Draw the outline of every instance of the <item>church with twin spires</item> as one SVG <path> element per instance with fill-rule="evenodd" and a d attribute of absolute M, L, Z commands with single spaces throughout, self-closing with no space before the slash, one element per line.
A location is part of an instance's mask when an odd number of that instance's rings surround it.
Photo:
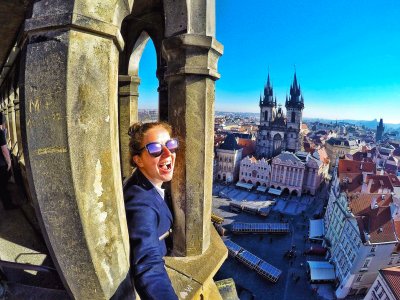
<path fill-rule="evenodd" d="M 286 97 L 285 105 L 286 109 L 286 116 L 281 105 L 277 105 L 277 100 L 274 96 L 269 74 L 264 90 L 264 95 L 260 97 L 260 123 L 257 136 L 256 145 L 256 156 L 259 158 L 271 158 L 279 154 L 283 151 L 295 152 L 301 150 L 301 137 L 300 132 L 302 121 L 302 112 L 304 108 L 304 99 L 301 92 L 300 86 L 297 81 L 296 72 L 292 84 L 290 87 L 290 95 Z"/>

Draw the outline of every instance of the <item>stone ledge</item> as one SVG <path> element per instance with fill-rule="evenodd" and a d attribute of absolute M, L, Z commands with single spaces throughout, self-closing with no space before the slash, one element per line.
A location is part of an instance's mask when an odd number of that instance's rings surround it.
<path fill-rule="evenodd" d="M 107 38 L 111 38 L 121 52 L 124 47 L 124 41 L 120 32 L 119 28 L 112 24 L 86 16 L 74 13 L 66 13 L 64 14 L 59 14 L 28 19 L 25 22 L 25 33 L 29 34 L 38 32 L 64 28 L 72 28 L 86 32 L 96 34 Z"/>
<path fill-rule="evenodd" d="M 165 257 L 166 268 L 176 292 L 180 299 L 222 299 L 215 284 L 212 279 L 215 274 L 219 269 L 224 261 L 227 257 L 227 249 L 215 229 L 211 227 L 211 241 L 210 246 L 204 254 L 198 256 L 186 257 Z"/>

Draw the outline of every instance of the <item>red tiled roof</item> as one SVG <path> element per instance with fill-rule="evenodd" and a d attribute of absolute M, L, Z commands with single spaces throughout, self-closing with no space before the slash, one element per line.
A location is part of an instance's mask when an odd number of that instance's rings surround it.
<path fill-rule="evenodd" d="M 351 160 L 340 159 L 339 162 L 339 166 L 338 170 L 339 174 L 344 173 L 354 173 L 369 172 L 373 173 L 374 172 L 376 167 L 375 163 L 367 162 L 363 162 Z"/>
<path fill-rule="evenodd" d="M 394 221 L 395 230 L 396 234 L 398 237 L 399 239 L 400 237 L 400 221 Z M 397 246 L 400 247 L 400 244 Z"/>
<path fill-rule="evenodd" d="M 373 162 L 372 158 L 367 156 L 369 154 L 366 152 L 357 152 L 353 154 L 352 157 L 353 160 L 358 161 L 371 162 L 371 163 Z"/>
<path fill-rule="evenodd" d="M 380 272 L 382 276 L 385 280 L 387 284 L 396 298 L 398 300 L 400 299 L 400 268 L 398 265 L 397 267 L 385 268 L 387 269 L 380 270 Z"/>
<path fill-rule="evenodd" d="M 384 169 L 388 174 L 392 174 L 396 175 L 398 170 L 397 166 L 396 165 L 386 164 Z"/>
<path fill-rule="evenodd" d="M 388 175 L 367 175 L 367 179 L 366 180 L 369 185 L 371 180 L 372 180 L 372 184 L 370 190 L 367 192 L 372 193 L 379 193 L 379 189 L 388 189 L 392 191 L 394 190 L 391 180 Z"/>
<path fill-rule="evenodd" d="M 393 186 L 394 187 L 400 187 L 400 180 L 397 176 L 392 174 L 388 174 L 388 176 L 390 179 Z"/>
<path fill-rule="evenodd" d="M 352 173 L 343 173 L 339 175 L 339 176 L 341 191 L 350 194 L 358 192 L 361 192 L 363 180 L 363 178 L 362 174 Z"/>
<path fill-rule="evenodd" d="M 243 147 L 242 153 L 242 157 L 244 157 L 248 155 L 253 154 L 255 151 L 255 141 L 248 139 L 239 138 L 238 142 L 238 146 L 239 145 Z"/>
<path fill-rule="evenodd" d="M 353 214 L 359 217 L 357 221 L 361 233 L 366 232 L 369 234 L 369 239 L 371 243 L 377 243 L 397 241 L 394 224 L 391 213 L 390 206 L 389 206 L 392 201 L 391 195 L 389 194 L 384 195 L 384 200 L 381 194 L 355 194 L 350 197 L 349 206 Z M 375 200 L 377 207 L 373 209 L 371 207 L 371 203 Z"/>

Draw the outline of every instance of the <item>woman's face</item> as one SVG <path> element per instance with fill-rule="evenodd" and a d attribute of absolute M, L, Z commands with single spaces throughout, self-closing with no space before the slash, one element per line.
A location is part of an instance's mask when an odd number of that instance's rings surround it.
<path fill-rule="evenodd" d="M 161 188 L 162 183 L 169 181 L 172 179 L 176 154 L 171 152 L 165 147 L 165 143 L 171 138 L 167 130 L 160 126 L 149 129 L 144 135 L 144 139 L 143 139 L 141 147 L 153 142 L 157 142 L 163 145 L 163 150 L 162 154 L 158 157 L 153 157 L 148 153 L 147 149 L 143 149 L 143 150 L 140 154 L 133 157 L 134 161 L 140 170 L 151 182 Z"/>

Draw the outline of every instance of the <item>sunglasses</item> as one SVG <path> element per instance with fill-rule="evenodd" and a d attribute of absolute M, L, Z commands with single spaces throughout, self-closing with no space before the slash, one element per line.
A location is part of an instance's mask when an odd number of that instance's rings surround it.
<path fill-rule="evenodd" d="M 139 150 L 138 153 L 139 153 L 145 149 L 147 150 L 150 155 L 154 157 L 158 157 L 162 154 L 164 150 L 163 146 L 164 146 L 172 153 L 173 153 L 177 150 L 178 146 L 178 140 L 174 138 L 167 141 L 166 141 L 165 145 L 158 142 L 155 142 L 149 143 Z"/>

